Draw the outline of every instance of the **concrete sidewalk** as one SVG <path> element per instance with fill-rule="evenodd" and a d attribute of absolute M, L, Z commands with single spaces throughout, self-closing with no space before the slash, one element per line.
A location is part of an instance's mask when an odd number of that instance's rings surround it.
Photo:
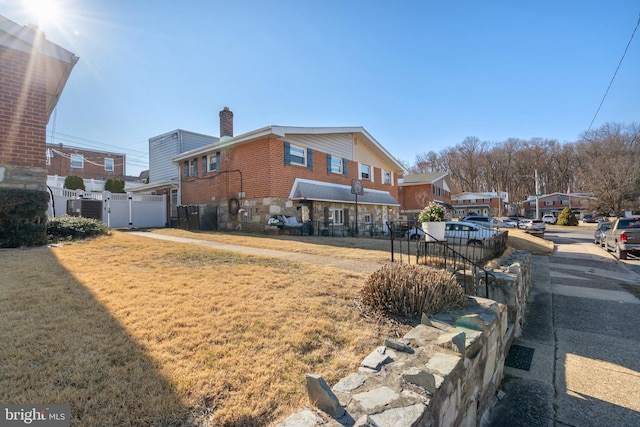
<path fill-rule="evenodd" d="M 324 256 L 260 248 L 250 247 L 219 242 L 163 235 L 140 231 L 127 231 L 127 234 L 135 235 L 143 237 L 182 243 L 188 243 L 210 248 L 224 250 L 249 255 L 271 257 L 285 259 L 292 261 L 309 263 L 327 266 L 364 274 L 371 274 L 380 268 L 382 264 L 346 259 L 342 259 Z"/>
<path fill-rule="evenodd" d="M 529 369 L 505 366 L 505 376 L 501 387 L 504 395 L 484 421 L 483 426 L 640 426 L 640 327 L 640 300 L 627 290 L 640 285 L 640 277 L 594 245 L 585 243 L 567 245 L 559 244 L 553 256 L 533 256 L 533 287 L 528 306 L 522 336 L 515 340 L 516 349 L 533 355 Z"/>

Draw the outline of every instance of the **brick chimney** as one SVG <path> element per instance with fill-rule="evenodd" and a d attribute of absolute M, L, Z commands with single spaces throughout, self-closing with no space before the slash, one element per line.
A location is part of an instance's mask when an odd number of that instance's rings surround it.
<path fill-rule="evenodd" d="M 220 120 L 220 138 L 227 137 L 233 137 L 233 113 L 228 107 L 224 107 L 222 111 L 221 110 L 219 114 Z"/>

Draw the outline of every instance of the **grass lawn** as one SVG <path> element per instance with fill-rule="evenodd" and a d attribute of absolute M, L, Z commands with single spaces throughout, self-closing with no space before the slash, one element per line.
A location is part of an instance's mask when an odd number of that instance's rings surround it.
<path fill-rule="evenodd" d="M 387 337 L 404 333 L 406 327 L 391 325 L 363 317 L 353 302 L 366 276 L 325 267 L 291 262 L 285 260 L 243 256 L 192 245 L 167 242 L 114 232 L 112 236 L 57 247 L 0 251 L 0 401 L 4 403 L 66 403 L 71 405 L 71 425 L 188 425 L 208 422 L 212 425 L 266 425 L 280 420 L 307 403 L 304 373 L 322 374 L 330 385 L 356 370 L 361 360 Z M 232 243 L 265 247 L 285 245 L 287 250 L 308 251 L 342 257 L 388 258 L 388 253 L 349 247 L 314 245 L 310 239 L 295 245 L 288 239 L 219 235 L 215 238 L 236 239 Z M 198 238 L 214 238 L 199 233 Z"/>
<path fill-rule="evenodd" d="M 0 402 L 16 404 L 70 403 L 72 426 L 142 425 L 193 425 L 238 426 L 268 425 L 281 420 L 307 403 L 304 373 L 321 374 L 330 385 L 356 370 L 361 360 L 383 342 L 384 336 L 401 336 L 410 328 L 363 316 L 354 300 L 367 276 L 331 268 L 270 258 L 247 256 L 186 244 L 179 244 L 114 232 L 111 236 L 54 248 L 0 250 Z M 153 232 L 249 246 L 384 263 L 389 260 L 389 241 L 371 239 L 249 235 L 240 233 L 195 233 L 165 228 Z M 515 243 L 548 249 L 549 242 L 522 234 Z"/>

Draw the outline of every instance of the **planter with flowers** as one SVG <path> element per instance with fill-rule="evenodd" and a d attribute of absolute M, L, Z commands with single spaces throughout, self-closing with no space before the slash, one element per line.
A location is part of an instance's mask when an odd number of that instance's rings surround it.
<path fill-rule="evenodd" d="M 265 227 L 265 231 L 269 234 L 275 235 L 280 234 L 281 230 L 282 222 L 279 220 L 275 218 L 271 218 L 267 221 L 267 225 Z"/>
<path fill-rule="evenodd" d="M 425 234 L 425 241 L 441 241 L 445 240 L 445 233 L 446 221 L 449 215 L 445 207 L 442 205 L 435 202 L 432 202 L 419 213 L 418 221 L 422 223 L 422 228 Z"/>

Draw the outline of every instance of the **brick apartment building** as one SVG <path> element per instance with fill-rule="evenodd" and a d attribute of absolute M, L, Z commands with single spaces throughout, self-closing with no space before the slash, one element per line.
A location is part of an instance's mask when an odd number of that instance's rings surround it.
<path fill-rule="evenodd" d="M 403 176 L 399 183 L 399 200 L 401 204 L 401 213 L 404 220 L 415 221 L 421 210 L 434 200 L 443 205 L 448 209 L 452 209 L 450 186 L 447 172 L 431 172 L 431 173 L 411 174 Z"/>
<path fill-rule="evenodd" d="M 123 178 L 126 174 L 126 155 L 122 154 L 65 146 L 61 144 L 46 144 L 46 155 L 45 153 L 46 166 L 48 175 L 54 175 L 63 176 L 74 175 L 79 176 L 85 179 L 91 179 L 106 180 L 112 177 Z"/>
<path fill-rule="evenodd" d="M 78 59 L 74 54 L 47 40 L 42 32 L 33 26 L 22 26 L 0 15 L 0 188 L 17 188 L 45 190 L 47 173 L 45 165 L 46 126 L 70 74 Z"/>

